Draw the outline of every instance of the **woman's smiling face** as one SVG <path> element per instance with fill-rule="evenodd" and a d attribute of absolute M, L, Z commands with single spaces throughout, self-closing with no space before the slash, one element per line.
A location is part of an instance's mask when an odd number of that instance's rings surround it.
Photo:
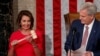
<path fill-rule="evenodd" d="M 24 16 L 23 15 L 20 23 L 21 27 L 21 29 L 25 30 L 29 30 L 30 28 L 31 22 L 29 17 L 25 15 Z"/>

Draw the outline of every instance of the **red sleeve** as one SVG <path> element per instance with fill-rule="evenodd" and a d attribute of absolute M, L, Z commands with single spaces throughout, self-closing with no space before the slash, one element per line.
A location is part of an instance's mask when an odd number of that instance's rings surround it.
<path fill-rule="evenodd" d="M 11 47 L 11 43 L 13 40 L 14 34 L 12 33 L 9 39 L 9 50 Z"/>
<path fill-rule="evenodd" d="M 17 31 L 15 32 L 13 32 L 10 37 L 9 40 L 9 50 L 11 47 L 11 42 L 16 39 L 17 39 L 19 32 Z"/>

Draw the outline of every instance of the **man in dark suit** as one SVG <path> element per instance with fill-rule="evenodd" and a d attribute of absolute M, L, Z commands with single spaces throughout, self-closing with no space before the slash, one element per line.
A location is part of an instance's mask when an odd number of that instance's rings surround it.
<path fill-rule="evenodd" d="M 68 54 L 66 55 L 71 56 L 69 55 L 74 56 L 100 56 L 100 29 L 99 31 L 100 27 L 100 22 L 95 19 L 95 15 L 97 10 L 97 8 L 94 4 L 90 2 L 85 2 L 87 3 L 82 4 L 79 14 L 80 14 L 80 16 L 79 20 L 75 20 L 72 24 L 68 35 L 65 43 L 65 49 Z"/>

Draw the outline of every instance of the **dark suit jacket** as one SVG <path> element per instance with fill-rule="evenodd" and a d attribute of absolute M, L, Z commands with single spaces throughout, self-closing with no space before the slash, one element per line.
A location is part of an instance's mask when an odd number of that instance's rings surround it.
<path fill-rule="evenodd" d="M 66 39 L 65 45 L 64 49 L 65 47 L 65 49 L 67 53 L 70 48 L 73 50 L 75 50 L 81 47 L 82 37 L 84 25 L 80 23 L 82 22 L 79 20 L 75 20 L 72 24 L 68 35 Z M 86 51 L 92 51 L 94 55 L 95 56 L 100 56 L 100 22 L 96 20 L 95 20 L 91 31 L 90 34 L 87 44 Z M 73 36 L 73 28 L 77 29 L 76 30 L 75 34 Z M 72 45 L 71 46 L 71 41 L 72 41 Z M 72 37 L 74 37 L 73 40 L 72 39 Z"/>

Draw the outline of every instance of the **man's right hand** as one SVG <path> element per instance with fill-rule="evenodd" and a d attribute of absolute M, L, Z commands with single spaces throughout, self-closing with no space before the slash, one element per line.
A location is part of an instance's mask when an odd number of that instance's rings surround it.
<path fill-rule="evenodd" d="M 69 50 L 67 56 L 74 56 L 74 54 L 71 50 L 71 53 Z"/>

